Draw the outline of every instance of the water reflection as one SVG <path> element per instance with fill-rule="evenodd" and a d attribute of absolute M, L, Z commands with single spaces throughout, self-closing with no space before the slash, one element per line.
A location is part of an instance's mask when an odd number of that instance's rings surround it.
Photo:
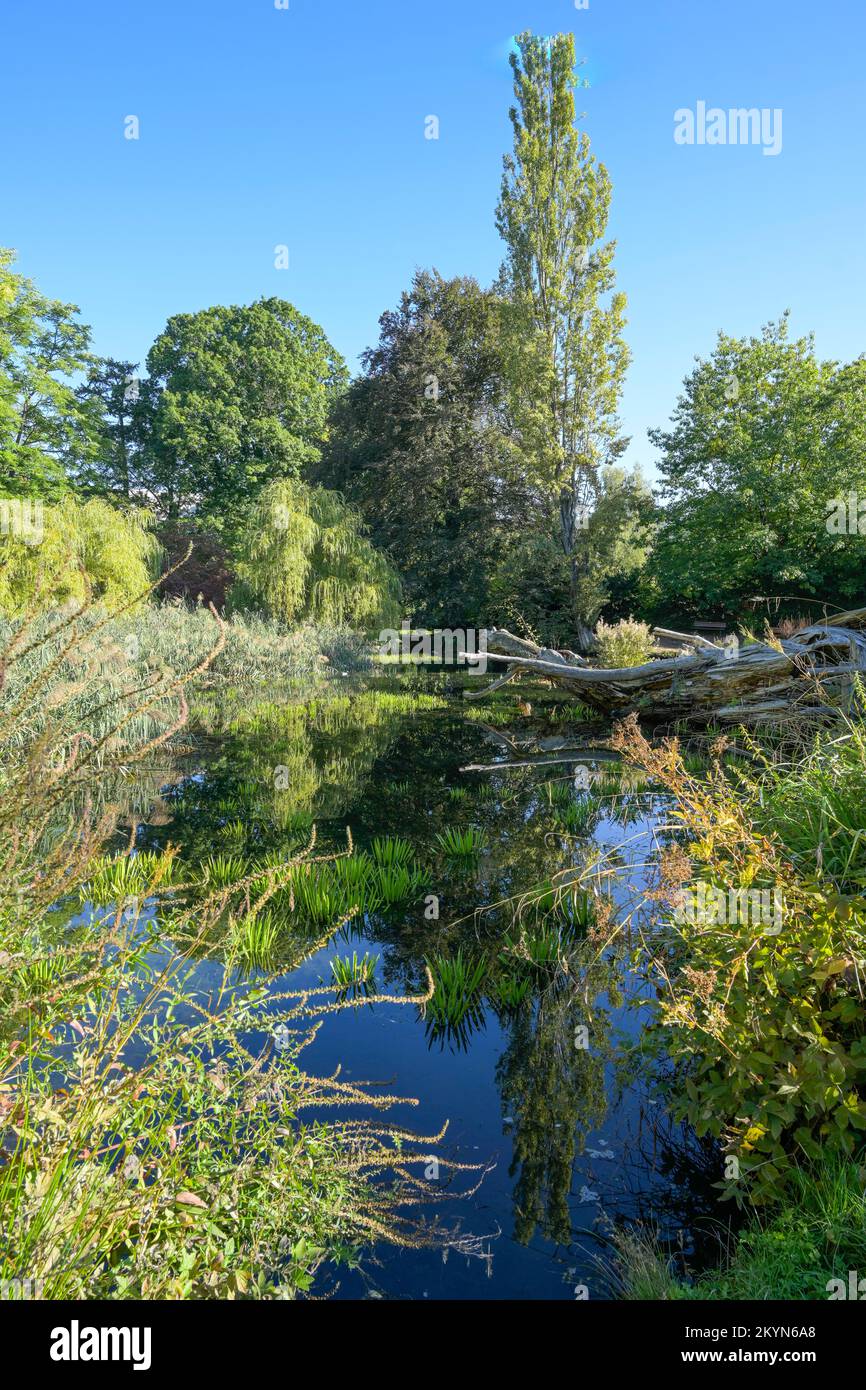
<path fill-rule="evenodd" d="M 545 725 L 545 693 L 533 697 L 534 727 L 486 726 L 434 677 L 399 683 L 393 677 L 306 698 L 251 704 L 247 697 L 199 706 L 202 734 L 196 769 L 163 793 L 165 816 L 141 828 L 142 849 L 178 845 L 185 865 L 202 865 L 231 855 L 247 866 L 296 853 L 316 826 L 316 854 L 352 847 L 336 877 L 343 899 L 328 899 L 325 868 L 308 890 L 275 896 L 268 925 L 243 961 L 232 943 L 215 940 L 209 955 L 234 970 L 282 972 L 281 985 L 322 981 L 364 998 L 372 977 L 351 984 L 360 958 L 381 990 L 397 994 L 422 992 L 429 968 L 437 985 L 435 997 L 423 1011 L 362 1006 L 324 1030 L 309 1054 L 321 1074 L 334 1065 L 420 1098 L 427 1129 L 451 1120 L 450 1142 L 457 1157 L 497 1166 L 469 1204 L 450 1213 L 465 1235 L 465 1263 L 434 1269 L 429 1251 L 384 1256 L 380 1285 L 389 1295 L 488 1297 L 573 1297 L 569 1281 L 579 1275 L 603 1290 L 597 1262 L 609 1221 L 657 1212 L 675 1244 L 698 1206 L 712 1200 L 687 1178 L 700 1168 L 669 1133 L 667 1160 L 646 1152 L 646 1096 L 634 1078 L 618 1083 L 615 1064 L 636 1024 L 627 1006 L 640 987 L 628 972 L 629 934 L 610 930 L 625 916 L 622 888 L 608 895 L 610 878 L 591 876 L 600 861 L 638 864 L 646 850 L 639 837 L 654 815 L 652 792 L 597 751 L 568 752 L 577 737 Z M 338 936 L 299 969 L 294 968 L 317 925 L 315 894 L 322 891 L 322 921 L 335 903 L 358 906 Z M 503 1235 L 477 1259 L 471 1240 L 495 1231 Z M 382 879 L 402 869 L 411 876 L 404 892 L 395 878 Z M 481 1293 L 476 1282 L 481 1265 L 490 1288 Z"/>

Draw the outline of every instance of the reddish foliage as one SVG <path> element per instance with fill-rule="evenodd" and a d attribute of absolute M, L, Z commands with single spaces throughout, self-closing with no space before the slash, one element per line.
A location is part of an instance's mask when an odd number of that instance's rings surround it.
<path fill-rule="evenodd" d="M 159 592 L 166 598 L 181 598 L 192 604 L 200 600 L 222 611 L 225 605 L 227 592 L 234 579 L 230 556 L 220 537 L 213 531 L 202 531 L 187 523 L 165 523 L 159 530 L 159 539 L 165 553 L 165 569 L 180 562 L 191 542 L 193 547 L 190 558 L 166 579 Z"/>

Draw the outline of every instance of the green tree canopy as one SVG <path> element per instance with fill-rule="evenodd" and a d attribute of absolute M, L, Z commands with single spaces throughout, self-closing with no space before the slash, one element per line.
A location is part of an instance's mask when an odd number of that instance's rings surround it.
<path fill-rule="evenodd" d="M 76 394 L 80 409 L 86 422 L 85 434 L 86 444 L 70 462 L 70 470 L 77 485 L 87 491 L 118 498 L 126 503 L 154 501 L 153 492 L 149 484 L 147 460 L 142 446 L 147 428 L 147 415 L 143 405 L 136 364 L 111 358 L 98 358 L 91 362 L 85 381 L 77 389 Z"/>
<path fill-rule="evenodd" d="M 243 307 L 219 307 L 172 317 L 147 356 L 148 379 L 141 386 L 140 416 L 145 433 L 146 473 L 143 480 L 159 513 L 171 519 L 190 515 L 229 531 L 241 523 L 253 494 L 277 479 L 296 477 L 319 456 L 330 403 L 347 380 L 345 364 L 319 327 L 284 300 L 270 297 Z"/>
<path fill-rule="evenodd" d="M 604 243 L 611 192 L 607 171 L 591 154 L 589 138 L 575 129 L 575 51 L 572 33 L 546 38 L 521 33 L 511 57 L 516 101 L 510 112 L 514 135 L 513 153 L 506 156 L 496 223 L 508 249 L 501 280 L 508 293 L 510 370 L 515 412 L 536 480 L 559 510 L 561 543 L 571 566 L 575 618 L 582 629 L 588 624 L 581 606 L 584 581 L 592 563 L 583 520 L 600 495 L 599 470 L 619 458 L 627 442 L 620 437 L 616 410 L 629 357 L 623 338 L 625 295 L 614 292 L 614 242 Z"/>
<path fill-rule="evenodd" d="M 396 310 L 381 315 L 379 343 L 364 354 L 364 371 L 334 409 L 330 442 L 313 476 L 342 491 L 361 510 L 375 544 L 385 548 L 401 575 L 408 606 L 416 620 L 443 626 L 473 625 L 488 620 L 488 586 L 505 538 L 538 524 L 545 513 L 540 495 L 525 479 L 523 461 L 508 413 L 500 340 L 501 303 L 469 276 L 446 280 L 435 271 L 417 273 Z"/>
<path fill-rule="evenodd" d="M 638 473 L 614 464 L 598 471 L 596 503 L 582 535 L 583 560 L 575 587 L 572 569 L 552 522 L 548 528 L 522 532 L 505 545 L 490 582 L 491 606 L 502 622 L 522 635 L 528 635 L 548 646 L 569 646 L 574 639 L 573 596 L 586 623 L 593 625 L 601 613 L 620 618 L 633 611 L 639 601 L 641 580 L 648 554 L 653 510 L 652 494 Z"/>
<path fill-rule="evenodd" d="M 662 450 L 660 495 L 663 501 L 652 564 L 654 606 L 659 617 L 715 616 L 732 619 L 746 615 L 749 598 L 773 596 L 819 600 L 849 608 L 863 600 L 866 536 L 828 531 L 827 519 L 832 500 L 854 494 L 866 499 L 866 357 L 846 365 L 818 360 L 812 337 L 790 340 L 787 314 L 754 337 L 737 339 L 720 333 L 711 357 L 699 361 L 686 380 L 669 428 L 650 431 L 650 438 Z"/>
<path fill-rule="evenodd" d="M 102 499 L 78 500 L 70 492 L 55 504 L 42 505 L 32 516 L 38 520 L 38 526 L 31 524 L 23 535 L 14 530 L 0 536 L 0 612 L 12 615 L 34 604 L 39 609 L 48 609 L 71 600 L 81 601 L 90 594 L 112 606 L 142 595 L 158 575 L 161 550 L 150 528 L 151 517 L 143 511 L 120 510 Z"/>
<path fill-rule="evenodd" d="M 360 515 L 336 493 L 292 478 L 267 484 L 250 508 L 238 542 L 237 584 L 232 601 L 241 606 L 250 602 L 290 624 L 309 618 L 324 623 L 345 624 L 374 633 L 400 624 L 400 589 L 398 577 L 382 554 L 375 550 L 363 533 Z"/>
<path fill-rule="evenodd" d="M 86 448 L 86 420 L 75 394 L 73 379 L 93 360 L 89 350 L 90 330 L 78 320 L 78 307 L 45 297 L 30 280 L 13 270 L 14 252 L 0 247 L 0 493 L 5 496 L 58 497 L 66 488 L 64 461 L 72 449 Z"/>

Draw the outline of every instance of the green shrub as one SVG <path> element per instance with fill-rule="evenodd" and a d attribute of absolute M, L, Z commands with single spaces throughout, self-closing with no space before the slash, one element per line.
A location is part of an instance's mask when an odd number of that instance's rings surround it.
<path fill-rule="evenodd" d="M 490 611 L 501 615 L 505 625 L 525 636 L 530 636 L 544 645 L 567 646 L 574 643 L 574 625 L 569 562 L 557 537 L 531 528 L 527 533 L 507 547 L 490 581 L 489 598 Z"/>
<path fill-rule="evenodd" d="M 617 669 L 638 666 L 649 660 L 654 646 L 654 642 L 649 625 L 629 617 L 610 626 L 600 619 L 595 631 L 597 652 L 600 665 L 607 669 Z"/>
<path fill-rule="evenodd" d="M 847 723 L 842 729 L 820 734 L 805 756 L 794 762 L 776 762 L 748 785 L 759 826 L 779 839 L 802 867 L 808 871 L 815 869 L 817 848 L 821 846 L 821 873 L 841 892 L 855 892 L 866 883 L 866 728 L 860 723 Z"/>
<path fill-rule="evenodd" d="M 687 846 L 667 849 L 661 865 L 664 896 L 676 907 L 654 942 L 652 968 L 659 990 L 651 1039 L 680 1067 L 673 1112 L 691 1124 L 698 1135 L 721 1139 L 728 1156 L 737 1159 L 739 1172 L 719 1184 L 726 1196 L 759 1204 L 778 1198 L 792 1182 L 798 1164 L 857 1155 L 866 1137 L 866 1004 L 861 983 L 866 975 L 866 897 L 850 882 L 846 893 L 823 869 L 824 842 L 815 841 L 806 855 L 807 819 L 795 829 L 799 855 L 795 864 L 771 813 L 774 793 L 729 777 L 718 759 L 703 779 L 689 777 L 675 741 L 651 748 L 632 719 L 622 726 L 613 741 L 674 795 Z M 823 779 L 821 753 L 811 755 L 801 771 L 801 794 L 815 806 Z M 851 778 L 859 786 L 866 743 L 852 726 L 848 747 Z M 839 831 L 833 849 L 835 863 L 850 860 L 861 833 L 852 824 L 845 840 Z M 770 912 L 758 911 L 758 900 L 738 895 L 766 891 Z M 823 756 L 836 756 L 830 743 Z"/>

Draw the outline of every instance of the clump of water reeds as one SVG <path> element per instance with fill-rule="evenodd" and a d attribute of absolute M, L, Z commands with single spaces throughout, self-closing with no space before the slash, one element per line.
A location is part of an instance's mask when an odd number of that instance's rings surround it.
<path fill-rule="evenodd" d="M 393 842 L 382 839 L 376 842 L 371 853 L 353 850 L 348 854 L 302 862 L 292 873 L 281 895 L 295 917 L 319 926 L 337 918 L 353 917 L 417 901 L 429 884 L 429 872 L 415 861 L 411 845 L 399 839 Z"/>
<path fill-rule="evenodd" d="M 487 993 L 493 1001 L 504 1009 L 511 1010 L 517 1009 L 533 995 L 535 986 L 531 976 L 526 973 L 520 973 L 506 969 L 495 972 L 487 982 Z"/>
<path fill-rule="evenodd" d="M 126 903 L 170 888 L 176 871 L 175 859 L 172 853 L 159 854 L 144 852 L 100 856 L 95 859 L 90 878 L 78 889 L 81 902 L 89 902 L 96 906 L 107 906 L 117 903 Z"/>
<path fill-rule="evenodd" d="M 445 831 L 437 834 L 436 841 L 444 855 L 448 858 L 456 860 L 471 860 L 478 856 L 486 846 L 487 838 L 483 830 L 473 826 L 463 828 L 448 826 Z"/>
<path fill-rule="evenodd" d="M 595 893 L 583 885 L 580 876 L 571 871 L 565 871 L 553 878 L 542 882 L 524 893 L 514 901 L 514 915 L 517 922 L 532 925 L 553 923 L 575 936 L 584 935 L 595 927 L 599 913 L 599 902 Z"/>
<path fill-rule="evenodd" d="M 331 971 L 338 989 L 343 992 L 372 984 L 374 979 L 379 957 L 366 952 L 361 958 L 354 950 L 351 958 L 337 956 L 330 961 Z"/>
<path fill-rule="evenodd" d="M 600 811 L 598 800 L 590 795 L 583 795 L 577 798 L 570 799 L 568 803 L 557 805 L 554 812 L 555 823 L 569 834 L 577 836 L 586 836 L 590 834 L 598 820 Z"/>
<path fill-rule="evenodd" d="M 414 852 L 411 843 L 404 838 L 396 837 L 378 837 L 372 842 L 371 851 L 373 861 L 382 868 L 408 867 L 414 859 Z"/>
<path fill-rule="evenodd" d="M 433 984 L 432 996 L 425 1004 L 425 1015 L 437 1026 L 457 1030 L 469 1019 L 480 1013 L 480 998 L 486 975 L 486 964 L 482 957 L 471 958 L 461 947 L 452 955 L 436 953 L 427 962 Z"/>

